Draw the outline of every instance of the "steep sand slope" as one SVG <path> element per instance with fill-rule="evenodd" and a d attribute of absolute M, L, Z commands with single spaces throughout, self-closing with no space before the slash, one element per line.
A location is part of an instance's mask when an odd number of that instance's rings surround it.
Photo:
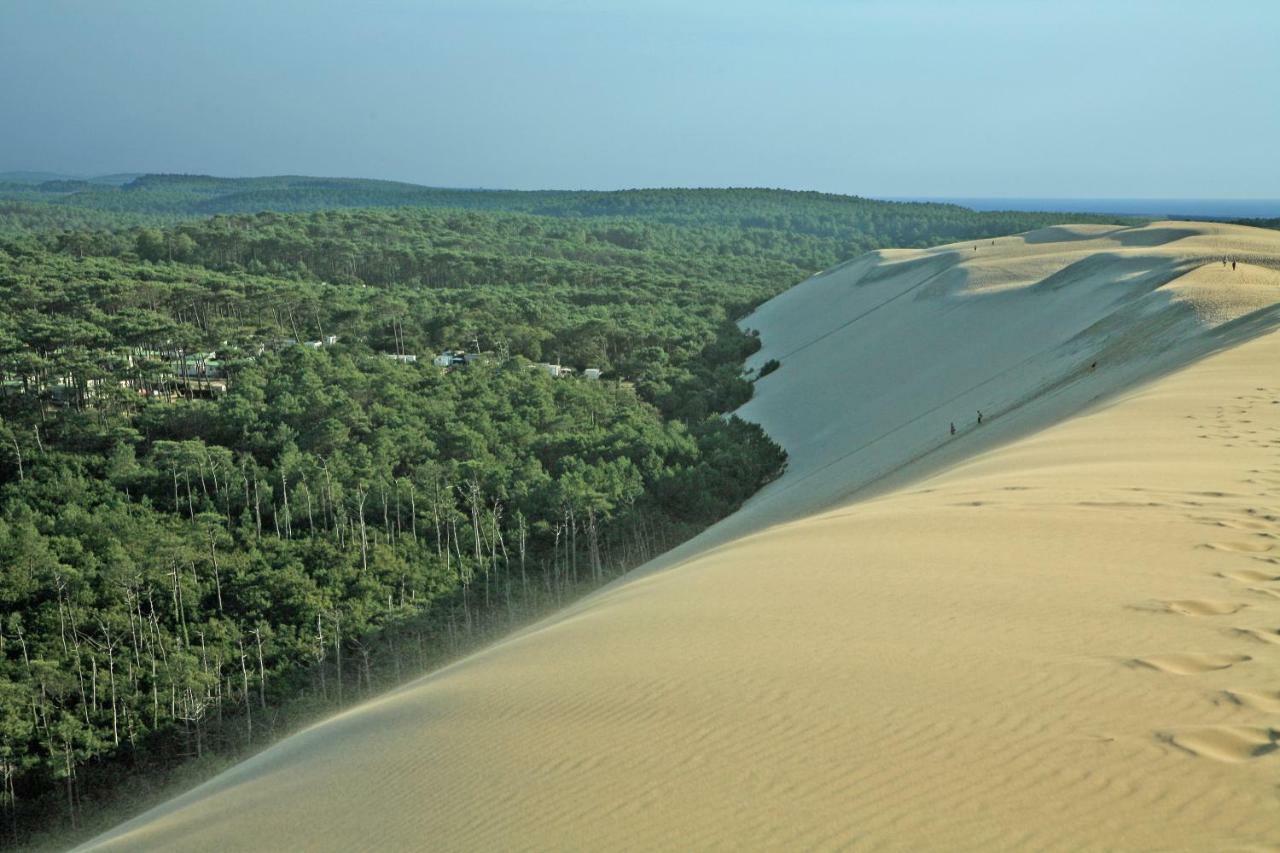
<path fill-rule="evenodd" d="M 925 250 L 876 252 L 814 277 L 762 306 L 743 323 L 761 330 L 763 347 L 752 366 L 777 357 L 784 367 L 759 381 L 756 396 L 739 414 L 762 423 L 790 454 L 789 476 L 762 493 L 755 502 L 777 503 L 777 514 L 793 517 L 852 494 L 911 459 L 937 454 L 927 465 L 934 468 L 974 449 L 949 437 L 950 422 L 965 436 L 982 410 L 988 428 L 1000 421 L 999 434 L 977 438 L 987 444 L 1050 424 L 1098 397 L 1173 368 L 1232 341 L 1236 329 L 1204 333 L 1275 302 L 1280 234 L 1237 226 L 1167 221 L 1144 228 L 1084 226 L 1050 228 L 1028 234 Z M 1237 260 L 1236 270 L 1221 262 L 1228 255 Z"/>
<path fill-rule="evenodd" d="M 292 738 L 97 841 L 108 849 L 518 849 L 842 847 L 904 849 L 1249 849 L 1280 845 L 1280 334 L 1270 332 L 1280 320 L 1280 233 L 1180 223 L 1119 231 L 1064 229 L 929 252 L 879 253 L 804 283 L 747 320 L 763 331 L 764 357 L 786 356 L 744 412 L 759 419 L 793 451 L 791 470 L 736 515 L 658 565 L 507 641 Z M 1234 273 L 1204 261 L 1227 252 L 1252 259 Z M 1126 392 L 1125 384 L 1166 373 Z"/>

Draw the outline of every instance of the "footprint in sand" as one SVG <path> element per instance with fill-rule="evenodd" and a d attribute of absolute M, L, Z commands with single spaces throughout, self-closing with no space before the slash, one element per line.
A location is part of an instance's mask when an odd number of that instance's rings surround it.
<path fill-rule="evenodd" d="M 1233 704 L 1252 710 L 1267 713 L 1275 713 L 1280 712 L 1280 691 L 1272 692 L 1245 690 L 1228 690 L 1223 692 L 1222 696 Z"/>
<path fill-rule="evenodd" d="M 1238 542 L 1206 543 L 1201 547 L 1209 549 L 1233 553 L 1243 553 L 1256 554 L 1268 552 L 1273 549 L 1274 544 L 1265 542 Z"/>
<path fill-rule="evenodd" d="M 1280 730 L 1259 726 L 1207 726 L 1173 732 L 1159 733 L 1159 738 L 1193 755 L 1230 763 L 1238 763 L 1262 757 L 1280 751 Z"/>
<path fill-rule="evenodd" d="M 1229 601 L 1193 599 L 1191 600 L 1177 600 L 1161 602 L 1167 611 L 1192 616 L 1216 616 L 1233 614 L 1243 609 L 1249 605 Z"/>
<path fill-rule="evenodd" d="M 1208 517 L 1195 517 L 1194 520 L 1200 523 L 1221 528 L 1236 530 L 1256 531 L 1260 531 L 1268 529 L 1267 525 L 1259 522 L 1246 521 Z"/>
<path fill-rule="evenodd" d="M 1216 573 L 1218 576 L 1242 583 L 1265 583 L 1280 580 L 1280 575 L 1267 571 L 1247 569 L 1242 569 Z"/>
<path fill-rule="evenodd" d="M 1280 644 L 1280 630 L 1267 628 L 1247 628 L 1239 627 L 1230 629 L 1230 633 L 1235 636 L 1248 638 L 1256 641 L 1275 644 Z"/>
<path fill-rule="evenodd" d="M 1236 664 L 1252 660 L 1249 655 L 1186 653 L 1176 654 L 1154 655 L 1130 660 L 1130 665 L 1140 668 L 1147 668 L 1171 674 L 1188 675 L 1226 669 Z"/>

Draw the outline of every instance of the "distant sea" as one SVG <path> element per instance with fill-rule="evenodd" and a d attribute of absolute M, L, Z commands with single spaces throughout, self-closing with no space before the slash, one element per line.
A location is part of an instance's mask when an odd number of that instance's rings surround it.
<path fill-rule="evenodd" d="M 936 202 L 956 204 L 980 211 L 1007 210 L 1042 212 L 1063 212 L 1145 216 L 1191 219 L 1280 218 L 1280 199 L 1150 199 L 1128 198 L 993 198 L 885 197 L 891 201 Z"/>

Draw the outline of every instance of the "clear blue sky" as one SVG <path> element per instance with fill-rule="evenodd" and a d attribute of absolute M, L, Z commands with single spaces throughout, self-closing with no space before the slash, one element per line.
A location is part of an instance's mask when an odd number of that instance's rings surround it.
<path fill-rule="evenodd" d="M 876 195 L 983 196 L 1280 197 L 1280 3 L 1275 0 L 1061 0 L 797 0 L 769 3 L 752 0 L 470 0 L 411 2 L 144 0 L 0 0 L 0 171 L 22 169 L 82 173 L 157 171 L 244 175 L 285 173 L 377 177 L 448 186 L 598 188 L 645 186 L 774 186 Z"/>

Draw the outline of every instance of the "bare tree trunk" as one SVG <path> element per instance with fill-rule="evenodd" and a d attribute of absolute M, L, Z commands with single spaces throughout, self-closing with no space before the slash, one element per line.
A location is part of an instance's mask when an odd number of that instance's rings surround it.
<path fill-rule="evenodd" d="M 327 703 L 327 682 L 324 663 L 326 655 L 326 650 L 325 639 L 323 635 L 322 622 L 322 615 L 320 611 L 317 611 L 317 661 L 321 684 L 321 692 L 324 699 Z"/>
<path fill-rule="evenodd" d="M 216 551 L 216 542 L 212 528 L 209 532 L 211 562 L 214 571 L 216 595 L 218 609 L 220 616 L 223 612 L 223 604 L 222 593 L 220 583 L 220 574 Z"/>
<path fill-rule="evenodd" d="M 441 507 L 441 500 L 439 480 L 433 476 L 433 487 L 432 508 L 436 537 L 437 556 L 440 556 L 442 540 L 441 521 L 440 511 Z M 445 546 L 446 568 L 448 572 L 448 548 Z"/>
<path fill-rule="evenodd" d="M 526 570 L 526 536 L 527 530 L 523 513 L 517 512 L 518 536 L 518 543 L 521 572 L 522 592 L 522 601 L 527 602 L 528 592 L 528 586 Z"/>
<path fill-rule="evenodd" d="M 248 743 L 252 744 L 253 740 L 252 711 L 251 706 L 249 684 L 249 678 L 247 669 L 246 656 L 243 644 L 243 638 L 238 641 L 240 652 L 240 659 L 242 671 L 243 685 L 243 695 L 245 700 L 245 704 L 247 727 L 247 737 Z"/>
<path fill-rule="evenodd" d="M 473 479 L 468 484 L 468 491 L 467 495 L 472 523 L 473 531 L 475 565 L 478 570 L 483 564 L 480 522 L 480 491 L 478 482 Z M 489 572 L 485 571 L 485 606 L 489 606 L 490 594 L 490 581 Z"/>
<path fill-rule="evenodd" d="M 260 628 L 255 628 L 252 633 L 254 634 L 257 642 L 257 652 L 259 667 L 260 678 L 259 687 L 260 707 L 265 711 L 266 707 L 265 696 L 265 673 L 262 638 Z"/>
<path fill-rule="evenodd" d="M 409 493 L 411 509 L 411 533 L 414 543 L 418 544 L 418 538 L 416 530 L 416 507 L 415 496 L 416 488 L 411 479 Z"/>
<path fill-rule="evenodd" d="M 314 537 L 314 531 L 315 529 L 312 508 L 312 498 L 309 486 L 305 478 L 302 483 L 306 500 L 308 523 L 308 531 L 309 537 Z"/>
<path fill-rule="evenodd" d="M 120 740 L 119 735 L 116 686 L 114 675 L 114 649 L 117 641 L 111 635 L 105 624 L 100 622 L 100 626 L 106 642 L 106 649 L 108 654 L 109 676 L 109 683 L 111 702 L 113 737 L 113 743 L 118 747 Z"/>
<path fill-rule="evenodd" d="M 597 523 L 594 508 L 588 508 L 589 528 L 589 544 L 591 555 L 593 579 L 597 584 L 601 581 L 603 574 L 601 562 Z"/>
<path fill-rule="evenodd" d="M 74 766 L 71 747 L 70 743 L 64 739 L 64 771 L 66 775 L 66 790 L 70 821 L 73 830 L 78 828 L 77 813 L 74 792 Z"/>
<path fill-rule="evenodd" d="M 262 524 L 260 506 L 260 494 L 258 484 L 258 480 L 255 469 L 253 480 L 253 496 L 254 510 L 256 522 L 256 536 L 260 539 L 262 535 Z"/>
<path fill-rule="evenodd" d="M 339 706 L 343 706 L 343 682 L 341 632 L 340 623 L 340 614 L 335 609 L 334 614 L 334 644 L 336 663 L 337 700 Z"/>
<path fill-rule="evenodd" d="M 282 470 L 281 475 L 283 502 L 283 507 L 285 519 L 285 529 L 286 539 L 291 539 L 291 517 L 288 496 L 288 490 L 286 473 Z"/>
<path fill-rule="evenodd" d="M 383 506 L 384 528 L 384 539 L 389 546 L 392 542 L 392 528 L 389 522 L 389 508 L 385 484 L 380 484 L 380 490 Z"/>
<path fill-rule="evenodd" d="M 362 488 L 358 488 L 357 494 L 359 517 L 362 572 L 367 572 L 368 566 L 368 549 L 364 509 L 367 493 Z"/>

